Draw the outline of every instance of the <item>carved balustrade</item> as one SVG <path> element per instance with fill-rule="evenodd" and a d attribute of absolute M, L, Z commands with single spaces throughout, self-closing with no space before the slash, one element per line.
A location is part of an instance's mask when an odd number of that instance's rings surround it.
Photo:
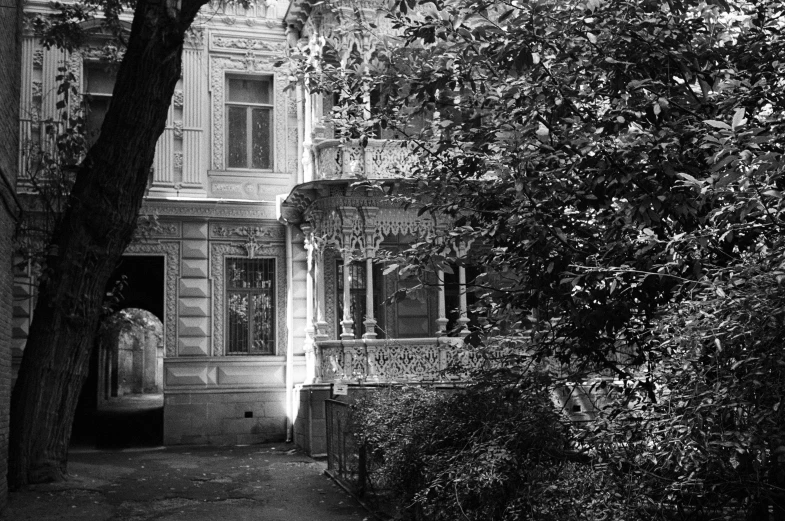
<path fill-rule="evenodd" d="M 369 140 L 366 146 L 362 147 L 357 139 L 342 144 L 339 140 L 328 139 L 318 142 L 314 147 L 316 159 L 316 171 L 317 179 L 354 179 L 358 178 L 379 179 L 389 179 L 409 177 L 417 163 L 416 151 L 404 141 L 394 140 Z"/>
<path fill-rule="evenodd" d="M 330 340 L 316 341 L 316 357 L 317 379 L 322 382 L 346 380 L 364 382 L 378 382 L 382 383 L 397 382 L 443 381 L 451 378 L 445 378 L 444 371 L 459 364 L 463 367 L 472 367 L 478 363 L 478 359 L 460 346 L 464 339 L 455 337 L 441 337 L 437 338 Z"/>

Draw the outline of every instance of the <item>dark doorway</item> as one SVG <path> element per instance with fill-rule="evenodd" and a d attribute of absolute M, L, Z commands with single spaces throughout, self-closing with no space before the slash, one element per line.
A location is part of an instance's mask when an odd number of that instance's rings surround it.
<path fill-rule="evenodd" d="M 103 387 L 105 379 L 101 372 L 107 369 L 102 366 L 102 350 L 108 349 L 99 345 L 102 334 L 98 334 L 91 354 L 90 371 L 81 392 L 72 430 L 71 445 L 106 447 L 160 446 L 163 438 L 163 394 L 159 388 L 154 393 L 147 389 L 135 394 L 128 394 L 106 398 Z M 164 282 L 165 264 L 163 256 L 128 256 L 122 257 L 106 288 L 108 294 L 121 282 L 117 299 L 111 303 L 114 313 L 107 313 L 106 319 L 120 311 L 132 308 L 148 311 L 164 323 Z"/>

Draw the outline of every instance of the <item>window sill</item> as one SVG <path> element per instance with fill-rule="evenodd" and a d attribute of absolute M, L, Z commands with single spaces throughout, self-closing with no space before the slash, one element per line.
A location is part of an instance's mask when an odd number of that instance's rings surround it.
<path fill-rule="evenodd" d="M 290 178 L 290 174 L 285 172 L 278 172 L 271 170 L 238 169 L 237 169 L 229 169 L 220 171 L 212 170 L 208 171 L 208 176 L 212 178 L 234 177 L 263 178 L 286 179 Z"/>

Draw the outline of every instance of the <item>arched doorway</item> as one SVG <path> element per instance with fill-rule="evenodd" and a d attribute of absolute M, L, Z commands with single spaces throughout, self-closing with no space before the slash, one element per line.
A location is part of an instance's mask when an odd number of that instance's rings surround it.
<path fill-rule="evenodd" d="M 162 322 L 152 313 L 143 309 L 128 308 L 118 311 L 102 322 L 98 340 L 98 410 L 108 408 L 115 404 L 132 398 L 163 396 L 163 361 L 164 351 Z"/>
<path fill-rule="evenodd" d="M 110 447 L 121 447 L 161 445 L 163 437 L 163 404 L 164 308 L 164 256 L 124 256 L 107 285 L 108 291 L 115 287 L 118 281 L 122 281 L 122 289 L 117 296 L 116 311 L 102 320 L 92 353 L 89 376 L 83 387 L 73 426 L 71 445 Z"/>

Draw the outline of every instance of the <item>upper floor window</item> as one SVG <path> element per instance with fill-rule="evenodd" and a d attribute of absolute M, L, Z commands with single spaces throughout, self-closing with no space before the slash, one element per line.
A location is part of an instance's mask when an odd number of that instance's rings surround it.
<path fill-rule="evenodd" d="M 230 76 L 226 78 L 226 130 L 227 168 L 262 169 L 272 169 L 272 125 L 273 111 L 272 78 L 268 77 L 255 78 Z"/>
<path fill-rule="evenodd" d="M 116 76 L 116 71 L 114 67 L 105 63 L 97 62 L 85 62 L 83 67 L 85 118 L 85 130 L 87 141 L 90 145 L 94 144 L 98 137 L 104 119 L 110 104 Z"/>
<path fill-rule="evenodd" d="M 227 281 L 226 286 L 227 310 L 227 354 L 275 354 L 275 259 L 267 258 L 228 258 L 226 262 Z"/>

